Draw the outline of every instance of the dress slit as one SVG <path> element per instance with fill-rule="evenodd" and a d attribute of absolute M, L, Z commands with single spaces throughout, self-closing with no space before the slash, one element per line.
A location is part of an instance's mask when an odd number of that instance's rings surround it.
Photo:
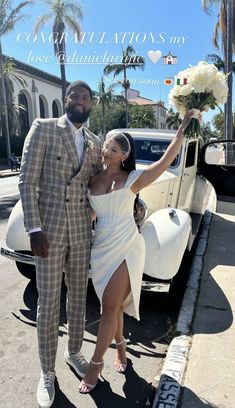
<path fill-rule="evenodd" d="M 103 296 L 108 284 L 114 275 L 121 264 L 125 261 L 128 274 L 129 278 L 130 287 L 130 291 L 125 299 L 123 304 L 124 312 L 128 313 L 129 315 L 138 316 L 139 312 L 138 308 L 138 304 L 136 304 L 135 299 L 133 296 L 133 285 L 132 278 L 130 273 L 130 269 L 129 269 L 127 257 L 125 256 L 123 259 L 113 271 L 109 277 L 108 281 L 106 283 L 103 288 L 102 295 L 100 296 L 101 312 L 102 315 L 102 304 Z M 134 305 L 134 312 L 130 313 L 129 314 L 128 309 L 131 305 L 132 310 Z"/>

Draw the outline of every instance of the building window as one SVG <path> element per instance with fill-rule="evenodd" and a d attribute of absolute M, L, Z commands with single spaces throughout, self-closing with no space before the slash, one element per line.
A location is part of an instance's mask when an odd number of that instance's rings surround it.
<path fill-rule="evenodd" d="M 54 100 L 52 104 L 52 108 L 53 118 L 55 118 L 59 117 L 58 105 L 57 104 L 55 100 Z"/>
<path fill-rule="evenodd" d="M 39 95 L 40 114 L 40 118 L 45 118 L 45 108 L 43 100 Z"/>
<path fill-rule="evenodd" d="M 22 136 L 26 136 L 29 130 L 29 125 L 28 106 L 28 102 L 26 97 L 24 93 L 22 92 L 21 92 L 18 97 L 18 103 L 24 107 L 24 109 L 20 109 L 19 112 L 20 131 L 20 133 Z"/>

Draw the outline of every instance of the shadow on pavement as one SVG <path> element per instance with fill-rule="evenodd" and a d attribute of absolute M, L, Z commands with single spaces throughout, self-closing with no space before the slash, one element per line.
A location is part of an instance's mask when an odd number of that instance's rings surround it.
<path fill-rule="evenodd" d="M 141 314 L 141 319 L 139 322 L 129 316 L 125 316 L 125 336 L 132 345 L 143 344 L 141 355 L 151 355 L 158 357 L 164 357 L 164 355 L 156 353 L 153 342 L 156 341 L 165 343 L 169 328 L 174 326 L 177 316 L 177 312 L 172 313 L 172 322 L 169 317 L 166 319 L 160 316 L 158 319 L 153 319 L 153 311 L 159 310 L 160 306 L 153 304 L 150 296 L 150 299 L 145 299 L 142 301 Z M 14 316 L 24 324 L 36 327 L 37 302 L 38 296 L 35 280 L 30 280 L 25 289 L 23 296 L 23 299 L 26 309 L 20 309 L 21 316 Z M 92 283 L 89 280 L 87 298 L 86 325 L 86 331 L 95 336 L 97 333 L 98 324 L 100 317 L 100 308 L 99 301 L 95 293 Z M 61 295 L 60 325 L 59 336 L 67 335 L 66 322 L 67 324 L 66 311 L 66 295 L 67 291 L 64 282 L 62 282 Z M 135 350 L 129 350 L 132 354 L 138 357 Z M 88 342 L 92 342 L 85 336 L 84 340 Z M 161 327 L 161 333 L 159 337 L 159 327 Z"/>
<path fill-rule="evenodd" d="M 219 333 L 227 330 L 232 325 L 233 319 L 233 314 L 229 300 L 226 296 L 223 291 L 224 274 L 228 273 L 228 268 L 235 265 L 235 256 L 234 251 L 231 251 L 231 244 L 234 239 L 234 223 L 221 217 L 219 214 L 213 214 L 213 225 L 210 229 L 209 240 L 207 244 L 207 250 L 206 255 L 204 258 L 204 265 L 200 285 L 199 297 L 197 307 L 197 313 L 194 326 L 194 334 L 208 334 Z M 226 230 L 226 234 L 222 232 Z M 198 315 L 200 318 L 196 319 Z"/>
<path fill-rule="evenodd" d="M 198 397 L 192 390 L 186 387 L 184 387 L 183 386 L 182 391 L 184 394 L 184 401 L 180 404 L 180 408 L 220 408 L 220 407 L 214 404 L 207 401 L 206 399 Z"/>
<path fill-rule="evenodd" d="M 62 391 L 59 386 L 59 384 L 57 378 L 55 380 L 55 398 L 52 408 L 76 408 L 76 406 L 72 403 L 70 401 Z"/>
<path fill-rule="evenodd" d="M 119 395 L 113 391 L 110 383 L 106 379 L 102 377 L 97 386 L 89 395 L 89 407 L 94 406 L 100 408 L 121 408 L 133 408 L 137 406 L 142 407 L 150 405 L 149 400 L 153 401 L 155 393 L 155 388 L 150 384 L 149 384 L 134 371 L 132 363 L 128 358 L 128 366 L 126 371 L 124 375 L 125 377 L 125 382 L 123 386 L 123 391 L 125 396 Z M 58 405 L 54 405 L 56 406 L 65 408 L 74 407 L 70 403 L 62 405 L 61 404 L 60 396 L 57 397 L 55 402 L 58 401 Z M 90 402 L 93 400 L 93 403 Z"/>

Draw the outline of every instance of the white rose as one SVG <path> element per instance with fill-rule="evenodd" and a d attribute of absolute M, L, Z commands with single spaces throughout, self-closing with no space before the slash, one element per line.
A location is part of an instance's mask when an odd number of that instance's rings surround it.
<path fill-rule="evenodd" d="M 171 97 L 175 96 L 179 96 L 180 94 L 180 86 L 176 85 L 172 88 L 171 89 L 169 94 L 169 98 L 171 95 Z"/>
<path fill-rule="evenodd" d="M 180 93 L 182 96 L 186 96 L 193 92 L 192 85 L 190 84 L 186 84 L 188 85 L 185 85 L 181 87 L 180 88 Z"/>
<path fill-rule="evenodd" d="M 216 84 L 218 85 L 213 88 L 213 94 L 218 104 L 222 104 L 226 102 L 228 93 L 228 88 L 223 86 L 224 85 Z"/>
<path fill-rule="evenodd" d="M 194 69 L 191 76 L 191 83 L 197 93 L 203 92 L 212 90 L 211 89 L 211 83 L 214 81 L 218 74 L 218 70 L 213 64 L 209 64 L 205 62 L 202 61 L 198 63 L 198 64 Z"/>

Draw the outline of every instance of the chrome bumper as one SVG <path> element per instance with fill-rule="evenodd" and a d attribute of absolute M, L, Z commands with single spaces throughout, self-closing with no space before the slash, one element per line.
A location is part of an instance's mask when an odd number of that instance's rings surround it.
<path fill-rule="evenodd" d="M 20 262 L 28 264 L 35 265 L 35 257 L 30 255 L 23 254 L 5 247 L 1 247 L 1 255 L 16 262 Z M 157 292 L 165 293 L 169 292 L 170 287 L 170 283 L 164 283 L 166 282 L 159 283 L 148 281 L 144 281 L 143 279 L 142 284 L 142 291 Z M 90 271 L 89 273 L 89 279 L 91 276 Z"/>
<path fill-rule="evenodd" d="M 28 264 L 35 265 L 35 258 L 33 255 L 29 255 L 23 254 L 19 252 L 15 251 L 5 247 L 1 247 L 1 255 L 16 262 L 20 262 Z"/>
<path fill-rule="evenodd" d="M 157 282 L 145 281 L 143 279 L 142 284 L 142 289 L 143 291 L 156 292 L 168 293 L 170 288 L 170 283 L 162 282 L 161 283 Z"/>

